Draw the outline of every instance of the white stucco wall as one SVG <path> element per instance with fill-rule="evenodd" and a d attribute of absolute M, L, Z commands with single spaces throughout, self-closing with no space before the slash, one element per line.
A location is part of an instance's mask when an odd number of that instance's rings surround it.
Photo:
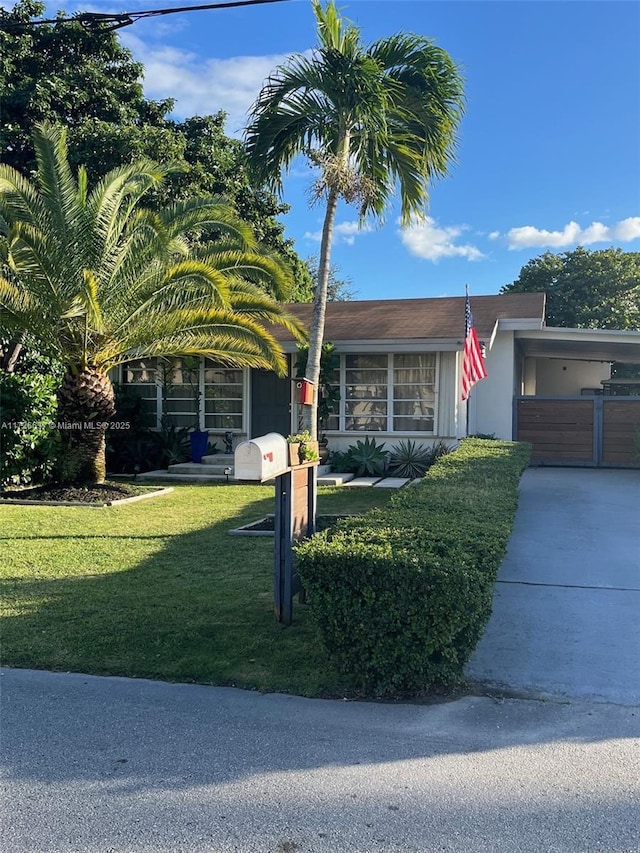
<path fill-rule="evenodd" d="M 498 331 L 490 349 L 487 349 L 485 360 L 488 377 L 475 385 L 471 392 L 469 408 L 469 434 L 481 433 L 495 434 L 496 438 L 512 440 L 513 410 L 513 399 L 515 385 L 514 332 L 508 331 Z"/>
<path fill-rule="evenodd" d="M 610 378 L 611 368 L 610 363 L 546 358 L 539 358 L 535 360 L 536 370 L 536 379 L 534 393 L 540 395 L 580 395 L 582 388 L 601 388 L 601 380 Z"/>

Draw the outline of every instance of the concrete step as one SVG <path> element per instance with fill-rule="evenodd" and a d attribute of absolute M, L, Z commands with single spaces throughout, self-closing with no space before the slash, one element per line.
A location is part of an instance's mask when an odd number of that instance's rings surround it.
<path fill-rule="evenodd" d="M 227 476 L 213 473 L 190 474 L 178 473 L 171 473 L 164 469 L 139 474 L 137 478 L 137 482 L 144 482 L 148 481 L 166 483 L 205 483 L 226 482 Z M 231 476 L 228 482 L 233 482 Z"/>
<path fill-rule="evenodd" d="M 220 454 L 207 455 L 202 457 L 202 464 L 209 464 L 227 467 L 234 465 L 234 454 L 226 454 L 218 453 Z"/>
<path fill-rule="evenodd" d="M 202 475 L 218 475 L 223 476 L 226 469 L 232 469 L 228 472 L 233 475 L 233 464 L 208 464 L 200 463 L 186 462 L 169 465 L 168 469 L 168 473 Z"/>
<path fill-rule="evenodd" d="M 329 473 L 318 476 L 317 480 L 317 484 L 323 486 L 342 486 L 354 479 L 354 473 Z"/>

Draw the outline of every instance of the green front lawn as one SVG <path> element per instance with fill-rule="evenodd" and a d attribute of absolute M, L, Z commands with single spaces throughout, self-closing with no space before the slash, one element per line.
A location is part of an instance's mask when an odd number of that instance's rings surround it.
<path fill-rule="evenodd" d="M 294 624 L 285 629 L 275 623 L 273 612 L 273 538 L 229 537 L 228 531 L 274 511 L 274 488 L 266 486 L 178 486 L 171 495 L 118 507 L 102 509 L 60 507 L 0 506 L 0 560 L 3 663 L 10 666 L 199 682 L 312 695 L 340 695 L 347 688 L 324 655 L 306 607 L 294 603 Z M 392 489 L 319 489 L 319 513 L 359 512 L 388 503 Z"/>

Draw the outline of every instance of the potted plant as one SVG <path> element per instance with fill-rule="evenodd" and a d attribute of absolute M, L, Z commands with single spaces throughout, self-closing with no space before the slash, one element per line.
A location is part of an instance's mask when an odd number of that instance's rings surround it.
<path fill-rule="evenodd" d="M 310 432 L 307 429 L 302 431 L 288 436 L 286 440 L 289 446 L 289 462 L 291 466 L 297 465 L 305 461 L 314 461 L 319 458 L 318 449 L 318 442 L 312 441 Z"/>

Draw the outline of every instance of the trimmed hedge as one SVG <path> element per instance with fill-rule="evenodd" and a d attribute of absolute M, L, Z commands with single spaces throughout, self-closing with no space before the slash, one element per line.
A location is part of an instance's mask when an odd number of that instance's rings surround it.
<path fill-rule="evenodd" d="M 420 482 L 395 494 L 389 507 L 340 522 L 337 529 L 319 534 L 296 546 L 297 564 L 326 649 L 339 670 L 351 677 L 356 687 L 374 696 L 422 692 L 434 686 L 458 682 L 491 614 L 494 581 L 505 553 L 517 506 L 519 478 L 529 462 L 530 445 L 466 438 L 455 452 L 440 459 Z"/>

